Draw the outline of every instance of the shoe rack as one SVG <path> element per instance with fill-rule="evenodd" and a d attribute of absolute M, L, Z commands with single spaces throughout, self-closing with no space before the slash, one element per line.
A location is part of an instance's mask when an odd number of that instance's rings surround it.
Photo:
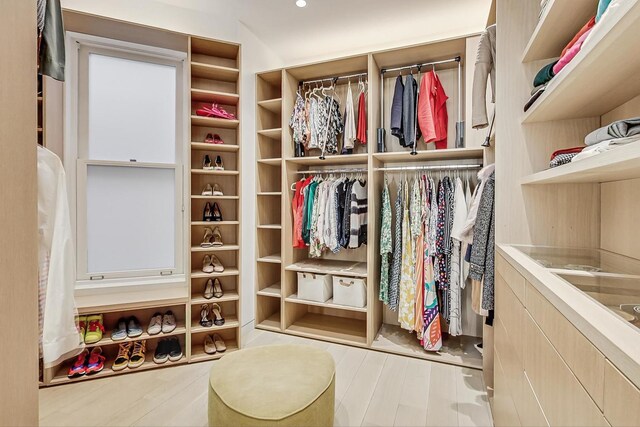
<path fill-rule="evenodd" d="M 281 280 L 283 272 L 281 249 L 284 245 L 282 229 L 282 212 L 284 208 L 281 185 L 282 177 L 282 129 L 288 125 L 283 118 L 282 85 L 282 69 L 258 74 L 256 78 L 256 98 L 257 102 L 256 113 L 256 159 L 257 163 L 256 186 L 256 225 L 257 229 L 256 260 L 256 328 L 274 331 L 281 331 L 281 313 L 282 309 Z"/>
<path fill-rule="evenodd" d="M 215 359 L 238 348 L 240 341 L 240 255 L 241 229 L 239 220 L 241 147 L 240 122 L 240 45 L 190 37 L 189 44 L 191 114 L 190 187 L 190 205 L 189 214 L 191 219 L 190 236 L 190 291 L 188 312 L 189 326 L 189 338 L 188 355 L 190 362 Z M 217 303 L 222 309 L 225 325 L 205 327 L 200 325 L 200 313 L 203 305 Z M 217 333 L 226 341 L 227 352 L 210 355 L 204 352 L 203 343 L 207 335 Z M 235 116 L 236 120 L 198 116 L 195 111 L 204 106 L 209 106 L 213 103 Z M 213 229 L 219 227 L 222 236 L 223 246 L 203 249 L 201 245 L 206 227 Z M 220 279 L 224 293 L 221 298 L 204 299 L 204 292 L 207 280 Z M 203 259 L 208 255 L 216 255 L 224 267 L 224 273 L 206 273 L 202 271 Z M 204 209 L 207 203 L 218 203 L 222 216 L 222 221 L 204 221 Z M 224 170 L 203 170 L 203 159 L 207 154 L 213 163 L 219 155 L 223 162 Z M 203 196 L 202 191 L 207 184 L 221 186 L 224 196 Z M 207 134 L 219 135 L 224 144 L 204 143 Z"/>

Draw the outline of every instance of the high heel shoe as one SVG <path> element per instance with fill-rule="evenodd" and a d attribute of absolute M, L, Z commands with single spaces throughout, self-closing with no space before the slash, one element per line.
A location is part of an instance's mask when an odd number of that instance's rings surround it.
<path fill-rule="evenodd" d="M 201 316 L 200 322 L 199 322 L 201 326 L 206 327 L 211 327 L 213 324 L 213 320 L 209 319 L 210 311 L 208 304 L 205 304 L 201 306 L 201 310 L 200 314 Z"/>
<path fill-rule="evenodd" d="M 220 326 L 224 325 L 225 321 L 224 317 L 223 317 L 221 312 L 221 308 L 217 303 L 212 303 L 210 309 L 211 311 L 211 315 L 213 316 L 213 322 L 216 326 Z"/>
<path fill-rule="evenodd" d="M 212 293 L 213 297 L 217 298 L 221 298 L 224 294 L 222 286 L 220 280 L 216 277 L 213 282 L 213 289 Z"/>
<path fill-rule="evenodd" d="M 211 159 L 209 155 L 208 154 L 204 156 L 203 163 L 203 170 L 213 170 L 214 168 L 212 165 Z M 217 159 L 216 160 L 217 162 Z"/>
<path fill-rule="evenodd" d="M 220 208 L 217 202 L 214 202 L 213 207 L 211 214 L 211 219 L 208 221 L 214 221 L 219 222 L 223 221 L 223 219 Z M 205 210 L 206 212 L 206 207 Z"/>
<path fill-rule="evenodd" d="M 215 196 L 223 196 L 224 194 L 220 185 L 218 184 L 214 184 L 212 190 L 212 195 Z"/>
<path fill-rule="evenodd" d="M 203 212 L 203 221 L 208 222 L 210 222 L 216 220 L 214 217 L 214 212 L 210 203 L 211 202 L 207 202 L 205 205 Z M 219 213 L 219 209 L 218 207 L 218 211 Z M 213 204 L 216 205 L 218 204 Z"/>
<path fill-rule="evenodd" d="M 215 170 L 224 170 L 224 166 L 223 161 L 220 155 L 218 155 L 217 157 L 216 155 L 215 166 L 212 168 Z"/>
<path fill-rule="evenodd" d="M 206 184 L 201 193 L 202 196 L 213 196 L 214 191 L 213 187 L 209 184 Z"/>
<path fill-rule="evenodd" d="M 214 144 L 215 142 L 215 137 L 210 133 L 208 133 L 205 138 L 204 141 L 204 143 L 210 144 Z"/>
<path fill-rule="evenodd" d="M 203 296 L 205 299 L 209 299 L 213 298 L 215 294 L 214 291 L 214 283 L 212 279 L 208 279 L 206 283 L 204 293 L 203 291 Z"/>
<path fill-rule="evenodd" d="M 207 227 L 206 227 L 204 231 L 203 241 L 201 242 L 200 246 L 203 248 L 208 248 L 214 246 L 214 233 L 211 228 Z"/>
<path fill-rule="evenodd" d="M 212 232 L 212 237 L 210 238 L 211 246 L 219 247 L 224 245 L 223 244 L 221 232 L 219 227 L 215 227 Z"/>

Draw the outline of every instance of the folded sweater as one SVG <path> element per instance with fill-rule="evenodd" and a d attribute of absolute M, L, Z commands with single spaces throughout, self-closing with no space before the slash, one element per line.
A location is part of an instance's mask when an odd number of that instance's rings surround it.
<path fill-rule="evenodd" d="M 635 117 L 614 122 L 608 125 L 595 130 L 585 137 L 585 145 L 593 145 L 603 141 L 615 138 L 624 138 L 634 136 L 640 134 L 640 117 Z"/>

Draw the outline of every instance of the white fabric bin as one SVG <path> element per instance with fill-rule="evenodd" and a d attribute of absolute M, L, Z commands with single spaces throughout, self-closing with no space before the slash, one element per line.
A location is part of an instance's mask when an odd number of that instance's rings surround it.
<path fill-rule="evenodd" d="M 342 305 L 362 308 L 366 306 L 367 294 L 366 283 L 364 279 L 348 277 L 334 276 L 333 279 L 333 304 Z"/>
<path fill-rule="evenodd" d="M 332 283 L 332 275 L 327 275 L 303 272 L 298 272 L 298 298 L 318 302 L 325 302 L 332 298 L 333 294 Z"/>

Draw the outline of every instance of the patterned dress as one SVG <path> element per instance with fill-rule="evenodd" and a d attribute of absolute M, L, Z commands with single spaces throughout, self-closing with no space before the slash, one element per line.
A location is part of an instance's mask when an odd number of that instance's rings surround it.
<path fill-rule="evenodd" d="M 338 154 L 338 135 L 344 131 L 344 126 L 338 101 L 327 96 L 324 101 L 318 107 L 320 125 L 318 134 L 319 148 L 324 147 L 326 154 Z"/>
<path fill-rule="evenodd" d="M 402 250 L 402 234 L 403 212 L 403 184 L 401 181 L 398 189 L 398 193 L 395 204 L 395 218 L 394 241 L 391 275 L 389 289 L 389 308 L 395 311 L 398 309 L 399 297 L 399 288 L 401 272 Z"/>
<path fill-rule="evenodd" d="M 387 179 L 385 178 L 382 195 L 381 224 L 380 245 L 381 265 L 379 299 L 387 305 L 389 304 L 389 280 L 390 258 L 392 251 L 392 237 L 391 228 L 392 216 L 389 192 Z"/>
<path fill-rule="evenodd" d="M 305 109 L 305 102 L 300 93 L 298 92 L 296 97 L 296 101 L 294 105 L 294 109 L 289 124 L 292 130 L 292 135 L 294 144 L 299 144 L 306 145 L 307 131 L 307 115 Z"/>
<path fill-rule="evenodd" d="M 402 252 L 400 288 L 399 315 L 400 326 L 404 329 L 412 331 L 414 326 L 415 294 L 415 271 L 414 246 L 411 233 L 410 208 L 408 183 L 404 182 L 403 195 L 404 199 L 403 208 L 402 241 Z"/>

